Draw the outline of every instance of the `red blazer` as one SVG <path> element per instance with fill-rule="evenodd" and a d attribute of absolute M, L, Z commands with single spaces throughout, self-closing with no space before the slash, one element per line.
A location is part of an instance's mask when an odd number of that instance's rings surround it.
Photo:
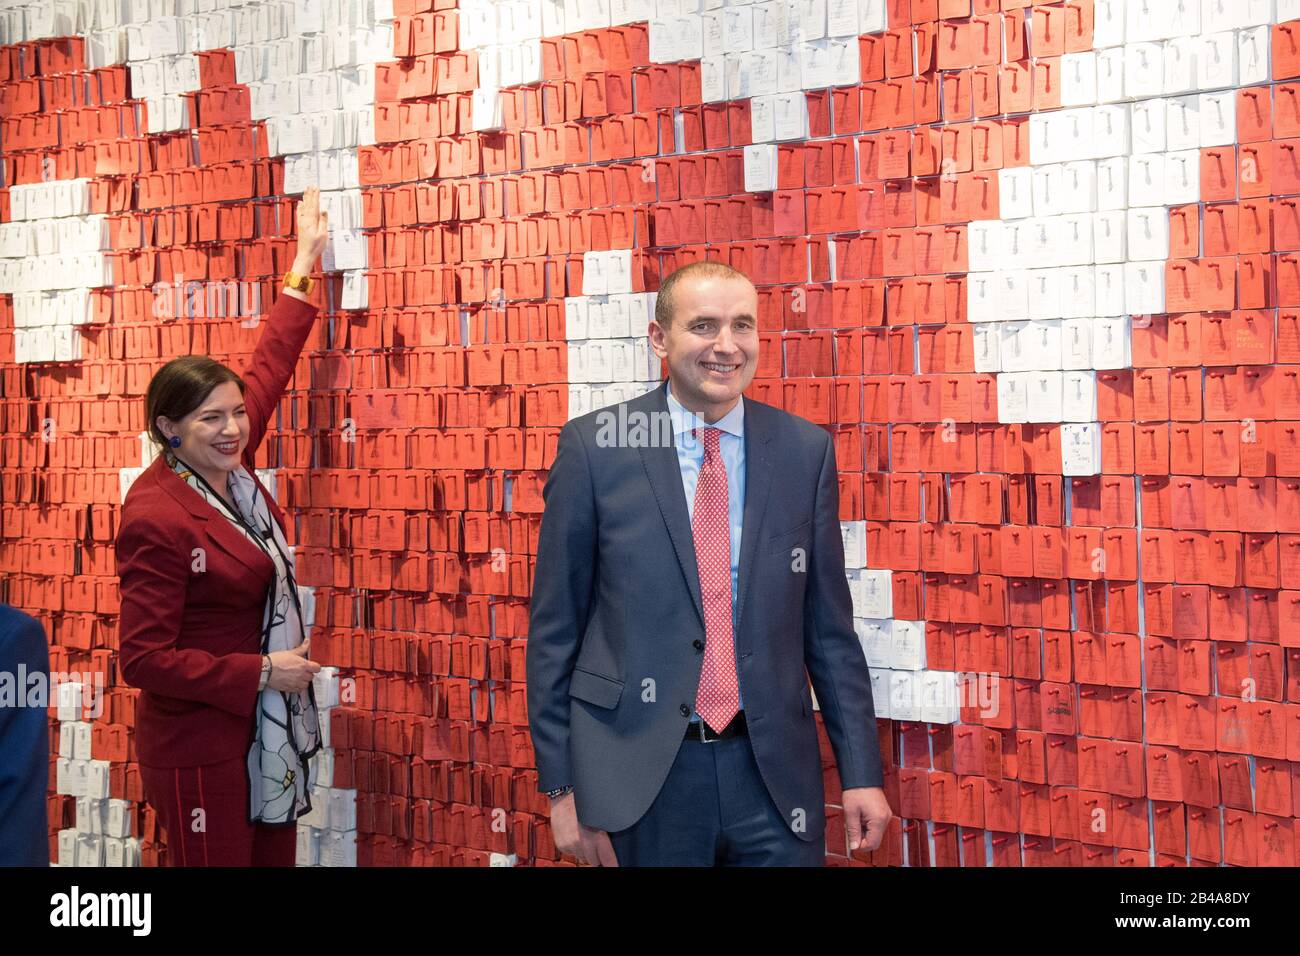
<path fill-rule="evenodd" d="M 252 740 L 261 664 L 260 643 L 265 600 L 274 569 L 270 560 L 169 468 L 161 455 L 133 483 L 124 502 L 116 546 L 120 591 L 120 663 L 124 682 L 143 690 L 137 708 L 135 734 L 137 758 L 141 764 L 160 767 L 197 766 L 245 755 Z M 251 474 L 254 455 L 289 380 L 318 311 L 316 306 L 283 293 L 275 303 L 243 379 L 250 437 L 242 461 Z M 270 510 L 283 529 L 285 518 L 269 494 Z M 202 549 L 207 567 L 195 571 L 197 549 Z"/>

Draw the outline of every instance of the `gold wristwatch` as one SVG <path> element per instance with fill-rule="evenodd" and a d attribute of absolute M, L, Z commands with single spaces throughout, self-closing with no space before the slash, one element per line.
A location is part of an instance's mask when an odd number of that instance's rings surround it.
<path fill-rule="evenodd" d="M 314 283 L 313 279 L 305 275 L 300 275 L 290 270 L 284 276 L 284 287 L 302 292 L 305 295 L 310 293 Z"/>

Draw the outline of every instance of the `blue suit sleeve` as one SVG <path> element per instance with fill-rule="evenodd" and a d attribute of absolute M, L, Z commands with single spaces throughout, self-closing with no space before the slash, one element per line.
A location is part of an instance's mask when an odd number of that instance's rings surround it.
<path fill-rule="evenodd" d="M 0 706 L 0 776 L 0 866 L 49 866 L 49 852 L 46 792 L 48 783 L 49 745 L 47 710 L 42 706 L 26 706 L 27 686 L 14 686 L 24 706 Z M 15 676 L 21 664 L 29 675 L 37 673 L 49 675 L 48 649 L 44 630 L 37 620 L 15 609 L 0 609 L 0 668 Z"/>
<path fill-rule="evenodd" d="M 884 786 L 869 670 L 853 623 L 852 602 L 845 571 L 843 544 L 839 522 L 838 474 L 833 442 L 827 434 L 825 452 L 817 484 L 805 604 L 805 660 L 836 760 L 843 789 Z"/>
<path fill-rule="evenodd" d="M 539 790 L 544 791 L 570 785 L 569 734 L 569 684 L 590 612 L 597 555 L 597 520 L 589 460 L 585 443 L 571 421 L 560 430 L 556 457 L 543 488 L 544 510 L 539 535 L 535 577 L 531 597 L 526 659 L 526 674 L 529 723 L 539 775 Z"/>

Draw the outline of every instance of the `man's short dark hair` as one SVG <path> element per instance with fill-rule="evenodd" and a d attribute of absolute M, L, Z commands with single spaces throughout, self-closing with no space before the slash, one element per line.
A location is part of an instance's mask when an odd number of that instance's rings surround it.
<path fill-rule="evenodd" d="M 753 284 L 747 275 L 727 264 L 712 260 L 700 260 L 677 268 L 660 283 L 655 306 L 655 321 L 667 332 L 671 327 L 675 312 L 674 295 L 676 286 L 684 280 L 696 278 L 718 278 L 739 279 Z"/>

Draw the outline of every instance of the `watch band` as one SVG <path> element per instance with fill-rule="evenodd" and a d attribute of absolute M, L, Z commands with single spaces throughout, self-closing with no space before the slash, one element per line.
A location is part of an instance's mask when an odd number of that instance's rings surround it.
<path fill-rule="evenodd" d="M 566 786 L 546 791 L 546 796 L 551 799 L 555 799 L 570 792 L 574 789 L 572 785 L 568 785 Z"/>
<path fill-rule="evenodd" d="M 298 291 L 309 295 L 315 281 L 307 275 L 300 275 L 290 270 L 284 275 L 284 283 L 285 287 Z"/>

